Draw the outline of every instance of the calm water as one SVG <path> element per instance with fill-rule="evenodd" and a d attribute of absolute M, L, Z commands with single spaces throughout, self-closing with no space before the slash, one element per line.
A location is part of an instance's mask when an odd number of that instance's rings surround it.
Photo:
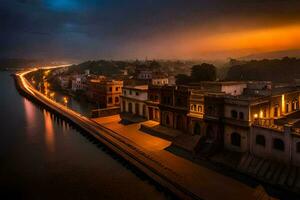
<path fill-rule="evenodd" d="M 0 89 L 1 93 L 0 100 L 0 132 L 1 136 L 0 141 L 0 198 L 10 196 L 10 199 L 26 199 L 165 199 L 164 194 L 160 192 L 151 184 L 137 176 L 109 154 L 90 142 L 83 136 L 64 122 L 57 122 L 51 114 L 45 110 L 41 110 L 34 104 L 19 95 L 15 88 L 13 80 L 7 72 L 0 72 Z"/>

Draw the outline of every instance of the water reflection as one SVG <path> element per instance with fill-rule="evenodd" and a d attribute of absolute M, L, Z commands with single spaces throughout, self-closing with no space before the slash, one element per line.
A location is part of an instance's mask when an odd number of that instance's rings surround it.
<path fill-rule="evenodd" d="M 32 103 L 28 100 L 24 98 L 23 97 L 23 101 L 25 113 L 26 116 L 25 116 L 27 124 L 26 129 L 27 134 L 29 137 L 33 137 L 32 136 L 34 132 L 35 113 L 35 108 Z"/>
<path fill-rule="evenodd" d="M 125 199 L 164 199 L 164 195 L 158 191 L 146 181 L 138 177 L 119 162 L 92 143 L 70 126 L 67 122 L 60 119 L 56 122 L 49 112 L 40 110 L 36 105 L 20 96 L 15 88 L 14 82 L 8 73 L 4 73 L 0 72 L 0 87 L 2 94 L 0 101 L 1 136 L 0 145 L 0 189 L 1 199 L 41 199 L 45 200 L 50 199 Z"/>
<path fill-rule="evenodd" d="M 45 110 L 43 110 L 43 113 L 45 125 L 45 137 L 46 141 L 47 149 L 49 152 L 54 152 L 55 150 L 54 132 L 53 122 L 51 116 L 51 114 Z"/>

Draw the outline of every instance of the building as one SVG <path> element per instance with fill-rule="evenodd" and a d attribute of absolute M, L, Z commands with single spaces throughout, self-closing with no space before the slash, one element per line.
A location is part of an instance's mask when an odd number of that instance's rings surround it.
<path fill-rule="evenodd" d="M 243 113 L 245 130 L 237 129 L 236 125 L 225 130 L 225 145 L 227 149 L 243 152 L 250 152 L 260 157 L 271 158 L 275 160 L 287 162 L 299 165 L 299 161 L 300 151 L 297 151 L 298 145 L 300 147 L 298 130 L 300 118 L 299 109 L 299 101 L 300 93 L 298 89 L 294 87 L 276 87 L 278 88 L 269 89 L 269 95 L 262 97 L 254 97 L 245 99 L 245 97 L 241 97 L 237 100 L 235 100 L 237 105 L 227 110 L 227 117 L 235 120 L 230 121 L 238 121 L 236 113 Z M 240 107 L 242 103 L 244 106 Z"/>
<path fill-rule="evenodd" d="M 161 99 L 161 86 L 153 85 L 149 85 L 148 90 L 148 98 L 146 102 L 148 113 L 148 120 L 160 121 L 160 111 L 159 106 Z"/>
<path fill-rule="evenodd" d="M 269 82 L 250 82 L 246 83 L 231 82 L 229 83 L 216 83 L 202 84 L 198 88 L 187 86 L 160 86 L 160 91 L 155 91 L 154 94 L 160 94 L 158 107 L 160 112 L 160 125 L 179 130 L 184 134 L 200 135 L 202 139 L 203 144 L 214 144 L 221 148 L 222 147 L 228 150 L 243 153 L 250 153 L 256 156 L 300 166 L 300 113 L 299 109 L 300 101 L 300 89 L 294 86 L 280 85 L 275 85 Z M 149 96 L 153 93 L 149 91 Z"/>
<path fill-rule="evenodd" d="M 188 132 L 188 120 L 187 116 L 189 109 L 188 100 L 188 96 L 189 92 L 188 87 L 182 86 L 165 86 L 161 87 L 161 100 L 159 106 L 161 118 L 160 116 L 160 124 L 167 127 L 177 129 L 184 132 Z"/>
<path fill-rule="evenodd" d="M 92 79 L 88 81 L 88 85 L 87 96 L 90 101 L 96 103 L 100 109 L 101 108 L 118 107 L 120 106 L 120 96 L 122 93 L 123 81 L 115 80 L 96 79 Z"/>
<path fill-rule="evenodd" d="M 64 90 L 66 90 L 70 88 L 71 86 L 71 76 L 59 76 L 58 79 L 60 88 Z"/>
<path fill-rule="evenodd" d="M 127 85 L 123 87 L 121 98 L 121 113 L 133 116 L 144 118 L 148 118 L 146 103 L 146 102 L 148 98 L 148 85 Z"/>
<path fill-rule="evenodd" d="M 71 90 L 75 92 L 78 91 L 85 91 L 87 88 L 87 77 L 84 75 L 76 75 L 71 78 Z"/>

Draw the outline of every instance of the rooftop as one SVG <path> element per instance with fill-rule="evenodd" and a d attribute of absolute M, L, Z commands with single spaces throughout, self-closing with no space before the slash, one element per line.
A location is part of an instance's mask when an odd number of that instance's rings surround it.
<path fill-rule="evenodd" d="M 148 90 L 148 85 L 126 85 L 122 88 L 127 89 L 141 90 L 145 91 Z"/>

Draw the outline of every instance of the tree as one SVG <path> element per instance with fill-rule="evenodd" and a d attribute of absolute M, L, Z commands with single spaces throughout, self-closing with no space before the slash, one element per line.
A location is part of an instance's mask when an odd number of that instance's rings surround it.
<path fill-rule="evenodd" d="M 211 64 L 204 63 L 200 65 L 196 65 L 192 67 L 191 77 L 191 81 L 195 82 L 206 81 L 215 81 L 216 79 L 216 68 L 215 66 Z"/>
<path fill-rule="evenodd" d="M 190 82 L 190 77 L 188 75 L 184 74 L 179 74 L 175 76 L 176 80 L 176 84 L 180 85 L 187 84 Z"/>

